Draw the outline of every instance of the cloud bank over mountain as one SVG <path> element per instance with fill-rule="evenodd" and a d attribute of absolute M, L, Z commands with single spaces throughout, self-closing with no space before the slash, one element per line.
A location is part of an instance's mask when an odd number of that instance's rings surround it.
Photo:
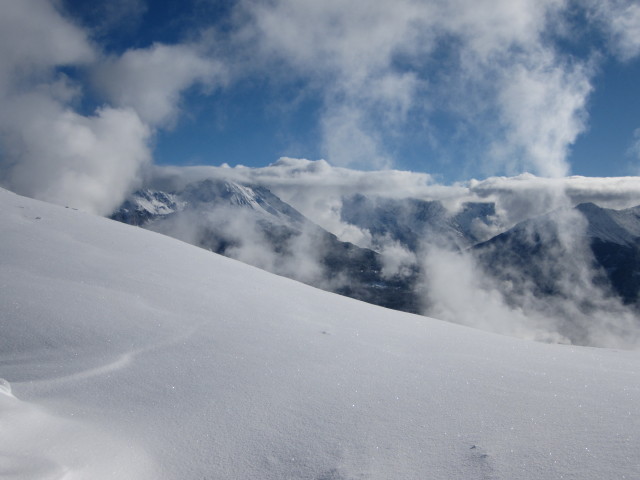
<path fill-rule="evenodd" d="M 263 168 L 198 166 L 192 167 L 155 167 L 149 177 L 149 186 L 161 189 L 183 188 L 186 184 L 211 177 L 226 178 L 239 182 L 264 185 L 322 227 L 337 234 L 342 226 L 339 217 L 342 197 L 355 193 L 392 198 L 412 198 L 441 201 L 452 212 L 459 210 L 464 202 L 496 202 L 497 213 L 496 224 L 504 230 L 527 218 L 546 213 L 559 207 L 587 202 L 594 202 L 604 207 L 620 209 L 634 206 L 640 203 L 640 177 L 611 177 L 599 178 L 574 176 L 558 178 L 550 178 L 524 174 L 513 177 L 493 177 L 448 185 L 439 184 L 433 177 L 426 173 L 395 170 L 375 170 L 365 171 L 333 166 L 322 160 L 314 161 L 304 159 L 283 158 Z"/>

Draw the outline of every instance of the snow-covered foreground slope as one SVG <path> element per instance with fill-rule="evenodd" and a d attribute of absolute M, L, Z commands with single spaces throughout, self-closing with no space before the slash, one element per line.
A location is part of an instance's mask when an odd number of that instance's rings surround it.
<path fill-rule="evenodd" d="M 323 292 L 144 230 L 0 191 L 0 375 L 11 384 L 0 383 L 0 479 L 301 479 L 322 480 L 371 479 L 589 479 L 638 478 L 640 465 L 640 353 L 531 343 L 380 308 Z"/>

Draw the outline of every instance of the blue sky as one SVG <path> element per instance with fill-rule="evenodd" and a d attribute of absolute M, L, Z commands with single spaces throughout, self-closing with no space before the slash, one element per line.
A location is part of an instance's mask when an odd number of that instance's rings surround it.
<path fill-rule="evenodd" d="M 182 115 L 170 129 L 159 129 L 155 138 L 154 157 L 158 164 L 242 164 L 250 166 L 263 166 L 282 156 L 326 158 L 334 163 L 350 163 L 344 159 L 332 159 L 322 132 L 322 117 L 330 106 L 325 89 L 313 84 L 315 79 L 300 67 L 292 80 L 273 79 L 268 70 L 287 62 L 282 58 L 240 75 L 222 88 L 204 94 L 196 87 L 182 93 Z M 557 9 L 553 3 L 545 14 L 560 16 L 567 25 L 544 25 L 526 40 L 555 52 L 557 65 L 563 62 L 592 62 L 591 72 L 585 76 L 592 87 L 579 114 L 585 118 L 583 127 L 566 144 L 567 173 L 591 176 L 612 176 L 637 174 L 639 157 L 633 153 L 634 133 L 640 126 L 640 62 L 638 58 L 638 24 L 628 24 L 632 52 L 621 56 L 604 21 L 614 23 L 616 18 L 594 20 L 601 13 L 567 2 Z M 247 27 L 231 16 L 240 9 L 251 10 L 251 2 L 239 3 L 197 0 L 185 1 L 86 2 L 66 0 L 63 7 L 72 20 L 86 27 L 104 51 L 118 55 L 132 48 L 147 48 L 154 43 L 177 44 L 191 41 L 208 28 L 221 30 L 218 39 L 224 55 L 242 48 L 231 39 L 236 29 Z M 494 174 L 512 174 L 537 168 L 525 162 L 514 169 L 500 164 L 487 168 L 482 165 L 491 133 L 482 132 L 484 118 L 472 119 L 444 105 L 436 105 L 431 112 L 416 110 L 391 127 L 401 132 L 386 133 L 391 128 L 382 121 L 366 127 L 368 133 L 379 138 L 377 148 L 384 152 L 385 161 L 370 162 L 354 159 L 353 165 L 360 168 L 392 167 L 432 173 L 447 181 L 464 180 L 465 175 L 479 177 Z M 395 73 L 404 68 L 424 79 L 456 75 L 459 68 L 455 58 L 463 49 L 449 51 L 438 45 L 442 52 L 419 52 L 402 66 L 398 60 L 391 68 Z M 323 14 L 350 16 L 349 2 L 328 2 L 325 10 L 297 8 L 294 16 L 301 24 Z M 458 8 L 501 8 L 503 2 L 487 2 L 479 7 L 471 2 L 459 2 Z M 614 2 L 619 14 L 628 16 L 633 3 Z M 285 2 L 274 2 L 273 11 L 284 16 L 291 7 Z M 415 94 L 417 104 L 430 93 L 426 91 Z M 319 38 L 336 34 L 329 29 L 318 32 Z M 530 9 L 526 2 L 515 2 L 523 10 Z M 483 115 L 490 116 L 493 106 L 489 105 Z M 439 29 L 437 22 L 422 28 Z M 515 8 L 511 15 L 524 15 Z M 367 116 L 376 108 L 365 108 Z M 350 48 L 346 40 L 339 47 Z M 485 22 L 497 21 L 489 15 Z M 356 34 L 366 36 L 366 31 Z"/>
<path fill-rule="evenodd" d="M 367 170 L 394 168 L 428 173 L 443 183 L 530 172 L 542 177 L 638 175 L 640 162 L 640 3 L 627 0 L 349 0 L 237 0 L 193 0 L 175 1 L 119 0 L 87 2 L 80 0 L 0 0 L 0 160 L 2 185 L 28 195 L 47 190 L 52 198 L 79 189 L 90 192 L 131 189 L 147 165 L 229 165 L 266 166 L 282 156 L 328 160 L 332 165 Z"/>

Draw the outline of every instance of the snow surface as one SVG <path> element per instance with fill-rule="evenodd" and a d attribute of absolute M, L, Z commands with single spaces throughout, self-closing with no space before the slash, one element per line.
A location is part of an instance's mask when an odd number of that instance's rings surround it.
<path fill-rule="evenodd" d="M 369 305 L 309 287 L 145 230 L 0 191 L 0 378 L 0 460 L 0 479 L 300 479 L 323 480 L 382 479 L 591 479 L 638 478 L 640 474 L 640 353 L 533 343 Z"/>

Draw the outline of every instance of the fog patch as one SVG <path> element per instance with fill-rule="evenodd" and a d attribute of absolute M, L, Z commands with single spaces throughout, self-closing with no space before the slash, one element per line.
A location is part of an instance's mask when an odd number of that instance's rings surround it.
<path fill-rule="evenodd" d="M 293 228 L 285 223 L 279 224 L 261 217 L 253 211 L 240 207 L 217 206 L 213 208 L 195 208 L 154 221 L 147 228 L 224 255 L 273 273 L 290 278 L 328 290 L 335 291 L 351 283 L 351 279 L 343 274 L 333 274 L 324 262 L 327 250 L 335 246 L 327 244 L 327 234 L 313 225 L 303 225 Z"/>
<path fill-rule="evenodd" d="M 387 235 L 382 239 L 378 239 L 372 247 L 381 254 L 382 264 L 382 273 L 384 277 L 389 278 L 396 276 L 405 277 L 411 276 L 414 272 L 417 261 L 417 257 L 416 253 L 408 249 L 399 242 L 394 240 Z"/>
<path fill-rule="evenodd" d="M 446 249 L 436 247 L 427 249 L 423 264 L 425 272 L 424 282 L 421 286 L 427 304 L 425 314 L 432 317 L 484 330 L 532 340 L 560 343 L 569 343 L 569 339 L 558 333 L 552 325 L 554 320 L 538 315 L 525 312 L 523 308 L 515 305 L 510 306 L 496 283 L 486 276 L 477 265 L 474 258 L 467 252 L 456 252 Z"/>
<path fill-rule="evenodd" d="M 619 348 L 632 348 L 638 345 L 640 329 L 640 318 L 633 306 L 624 305 L 611 289 L 604 272 L 597 267 L 586 236 L 587 221 L 576 209 L 561 208 L 551 213 L 520 225 L 510 232 L 474 249 L 459 252 L 433 247 L 427 248 L 424 260 L 424 294 L 428 300 L 425 314 L 487 330 L 542 341 Z"/>

